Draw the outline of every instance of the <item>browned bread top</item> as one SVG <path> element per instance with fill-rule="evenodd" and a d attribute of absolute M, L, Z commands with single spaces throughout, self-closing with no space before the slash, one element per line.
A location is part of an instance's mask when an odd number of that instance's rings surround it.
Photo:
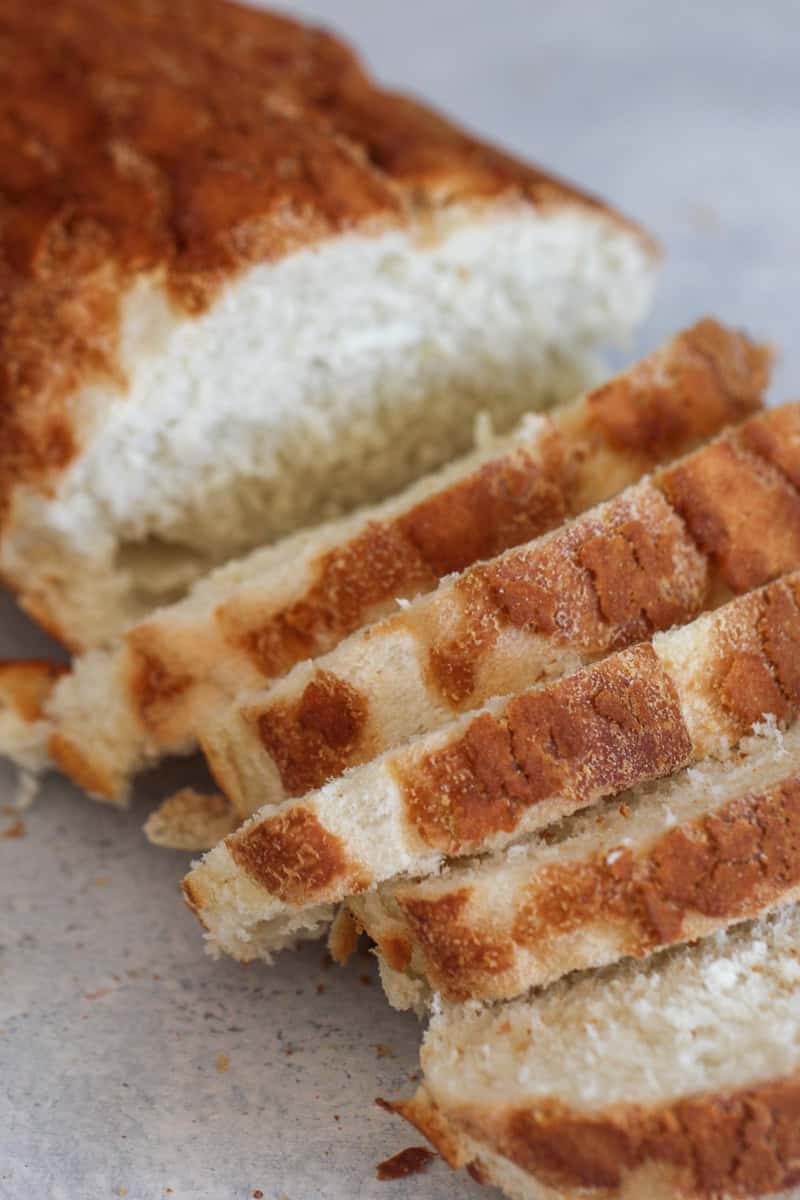
<path fill-rule="evenodd" d="M 76 432 L 60 401 L 77 383 L 97 375 L 120 381 L 116 352 L 120 293 L 134 276 L 159 270 L 174 304 L 191 313 L 204 309 L 223 280 L 250 262 L 277 259 L 295 248 L 352 228 L 373 229 L 418 221 L 432 207 L 504 196 L 536 204 L 602 207 L 582 193 L 477 141 L 425 107 L 375 88 L 350 50 L 330 35 L 280 17 L 212 0 L 65 0 L 56 5 L 4 0 L 0 5 L 0 60 L 3 77 L 0 118 L 0 478 L 5 486 L 1 508 L 14 477 L 35 478 L 63 468 L 75 455 Z"/>

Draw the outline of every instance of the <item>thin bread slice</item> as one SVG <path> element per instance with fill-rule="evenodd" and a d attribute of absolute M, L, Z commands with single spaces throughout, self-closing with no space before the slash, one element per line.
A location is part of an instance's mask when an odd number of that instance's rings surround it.
<path fill-rule="evenodd" d="M 475 1179 L 501 1187 L 512 1200 L 732 1200 L 778 1193 L 795 1196 L 800 1177 L 800 908 L 793 904 L 755 921 L 646 960 L 570 977 L 539 995 L 496 1006 L 452 1006 L 433 1018 L 421 1053 L 424 1081 L 413 1100 L 390 1105 L 425 1133 L 452 1166 L 466 1166 Z"/>
<path fill-rule="evenodd" d="M 605 965 L 625 956 L 643 957 L 669 944 L 688 941 L 800 897 L 800 724 L 796 720 L 784 733 L 766 723 L 729 761 L 706 760 L 660 783 L 645 786 L 545 831 L 544 836 L 477 860 L 448 866 L 440 877 L 383 886 L 347 901 L 358 925 L 377 943 L 385 991 L 394 1007 L 424 1010 L 435 992 L 447 1001 L 508 999 L 547 984 L 572 971 Z"/>
<path fill-rule="evenodd" d="M 794 403 L 756 417 L 556 532 L 443 581 L 436 591 L 411 603 L 405 610 L 354 635 L 314 663 L 302 663 L 265 692 L 243 695 L 201 734 L 201 743 L 217 782 L 243 815 L 312 789 L 420 733 L 443 726 L 457 713 L 475 709 L 493 696 L 512 693 L 692 617 L 727 593 L 746 591 L 800 565 L 800 404 Z"/>
<path fill-rule="evenodd" d="M 301 935 L 317 933 L 329 916 L 331 904 L 393 878 L 430 874 L 448 859 L 499 849 L 573 812 L 646 781 L 665 776 L 706 756 L 724 757 L 759 722 L 772 715 L 779 723 L 791 721 L 800 703 L 800 571 L 652 640 L 620 652 L 569 676 L 490 703 L 484 709 L 349 772 L 305 798 L 266 808 L 206 855 L 183 882 L 186 898 L 208 931 L 210 945 L 243 960 L 266 956 Z"/>
<path fill-rule="evenodd" d="M 330 34 L 273 13 L 215 0 L 59 0 L 58 4 L 3 0 L 3 223 L 0 259 L 0 571 L 32 616 L 76 650 L 98 646 L 232 556 L 392 493 L 469 447 L 473 415 L 488 408 L 503 433 L 525 412 L 572 396 L 586 383 L 597 349 L 624 341 L 649 304 L 658 253 L 641 230 L 587 194 L 476 139 L 425 105 L 377 87 L 351 49 Z"/>
<path fill-rule="evenodd" d="M 768 373 L 768 351 L 708 318 L 675 337 L 670 343 L 602 387 L 545 417 L 529 416 L 514 435 L 489 441 L 468 457 L 414 485 L 394 499 L 254 553 L 213 573 L 179 602 L 132 626 L 112 649 L 80 657 L 49 703 L 53 759 L 99 797 L 121 802 L 132 773 L 164 754 L 192 750 L 195 731 L 240 691 L 261 686 L 302 660 L 323 654 L 356 628 L 395 609 L 397 600 L 432 589 L 441 576 L 537 536 L 625 487 L 655 464 L 675 458 L 703 439 L 758 409 Z M 159 840 L 167 836 L 170 808 L 159 823 Z M 175 832 L 183 842 L 183 816 Z"/>

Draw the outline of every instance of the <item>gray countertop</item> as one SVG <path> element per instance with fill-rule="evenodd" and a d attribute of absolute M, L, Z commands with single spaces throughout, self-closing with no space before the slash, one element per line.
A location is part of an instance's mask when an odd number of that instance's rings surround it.
<path fill-rule="evenodd" d="M 0 953 L 0 1200 L 96 1200 L 127 1195 L 130 1200 L 244 1200 L 259 1189 L 266 1200 L 463 1200 L 488 1194 L 466 1178 L 451 1176 L 442 1164 L 404 1182 L 378 1183 L 375 1163 L 420 1138 L 374 1106 L 375 1096 L 410 1093 L 420 1033 L 416 1020 L 389 1011 L 367 957 L 348 970 L 323 969 L 321 945 L 283 956 L 274 967 L 242 967 L 203 958 L 198 928 L 179 902 L 177 885 L 188 858 L 147 846 L 139 830 L 147 809 L 169 787 L 170 768 L 142 782 L 134 809 L 121 814 L 88 802 L 64 782 L 50 778 L 24 819 L 25 837 L 0 839 L 0 885 L 4 917 Z M 337 27 L 360 45 L 382 80 L 423 94 L 490 136 L 601 193 L 646 222 L 662 240 L 667 255 L 657 305 L 635 349 L 644 350 L 706 310 L 774 339 L 783 354 L 772 393 L 778 399 L 800 394 L 800 345 L 795 335 L 800 253 L 800 5 L 789 1 L 707 3 L 563 0 L 557 5 L 508 0 L 477 4 L 466 0 L 323 0 L 288 7 Z M 0 613 L 0 656 L 34 655 L 48 646 L 3 597 Z M 0 804 L 14 798 L 15 773 L 0 764 Z"/>

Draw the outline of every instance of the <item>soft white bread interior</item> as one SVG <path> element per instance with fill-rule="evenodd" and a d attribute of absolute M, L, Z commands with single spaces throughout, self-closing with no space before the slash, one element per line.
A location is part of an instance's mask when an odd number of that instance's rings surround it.
<path fill-rule="evenodd" d="M 424 1081 L 414 1100 L 393 1106 L 429 1137 L 452 1166 L 467 1165 L 476 1179 L 499 1186 L 514 1200 L 724 1200 L 780 1193 L 796 1186 L 800 1142 L 800 910 L 792 904 L 761 919 L 647 960 L 574 976 L 533 997 L 488 1008 L 472 1005 L 450 1007 L 433 1018 L 421 1053 Z"/>
<path fill-rule="evenodd" d="M 217 782 L 244 816 L 262 805 L 300 795 L 417 734 L 443 725 L 459 712 L 473 710 L 492 696 L 512 693 L 690 618 L 730 593 L 748 590 L 800 565 L 800 403 L 762 413 L 562 528 L 442 581 L 436 591 L 412 601 L 404 610 L 352 635 L 324 657 L 299 665 L 268 689 L 242 696 L 201 732 L 201 742 Z"/>
<path fill-rule="evenodd" d="M 275 947 L 287 944 L 304 926 L 304 909 L 310 913 L 309 930 L 318 931 L 323 907 L 393 878 L 430 874 L 445 861 L 501 848 L 580 809 L 711 756 L 726 757 L 753 726 L 771 716 L 781 725 L 795 719 L 800 702 L 800 573 L 793 574 L 680 628 L 608 657 L 572 675 L 490 703 L 481 710 L 350 771 L 301 799 L 263 809 L 196 864 L 184 882 L 185 897 L 208 931 L 210 945 L 243 960 L 269 956 Z"/>
<path fill-rule="evenodd" d="M 690 940 L 797 898 L 800 885 L 800 724 L 796 720 L 783 734 L 772 720 L 739 745 L 738 754 L 727 760 L 704 760 L 666 780 L 644 786 L 546 830 L 542 836 L 476 860 L 450 864 L 437 877 L 385 885 L 347 901 L 358 925 L 377 943 L 384 988 L 392 1005 L 422 1012 L 435 992 L 447 1001 L 508 999 L 574 971 L 604 965 L 626 956 L 643 957 L 664 946 Z"/>
<path fill-rule="evenodd" d="M 0 569 L 31 615 L 74 648 L 95 647 L 229 557 L 394 491 L 469 446 L 471 416 L 487 408 L 501 431 L 523 413 L 579 392 L 598 347 L 625 339 L 649 304 L 656 254 L 642 232 L 596 201 L 470 137 L 422 105 L 376 88 L 352 53 L 332 37 L 286 19 L 208 0 L 137 0 L 123 5 L 81 0 L 50 7 L 10 0 L 3 11 L 16 62 L 5 83 L 8 102 L 26 113 L 26 134 L 0 181 L 9 199 L 1 337 L 5 367 L 0 452 Z"/>
<path fill-rule="evenodd" d="M 195 584 L 185 598 L 132 625 L 111 648 L 79 657 L 49 702 L 51 745 L 56 762 L 93 793 L 115 802 L 124 802 L 131 774 L 165 754 L 192 750 L 195 732 L 240 692 L 279 675 L 297 662 L 324 653 L 358 627 L 396 609 L 396 601 L 430 590 L 441 576 L 543 533 L 635 480 L 650 466 L 673 458 L 759 407 L 768 372 L 768 352 L 737 332 L 706 318 L 607 384 L 546 416 L 527 416 L 514 434 L 496 438 L 486 433 L 472 454 L 412 485 L 392 499 L 282 541 L 225 566 Z M 183 846 L 187 802 L 184 794 L 176 837 Z M 168 837 L 168 809 L 157 825 L 160 843 Z M 13 740 L 1 747 L 13 756 Z"/>

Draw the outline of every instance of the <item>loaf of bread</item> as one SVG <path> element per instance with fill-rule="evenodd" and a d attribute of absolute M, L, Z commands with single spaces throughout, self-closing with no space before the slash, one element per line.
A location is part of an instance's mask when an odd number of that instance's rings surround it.
<path fill-rule="evenodd" d="M 329 919 L 331 904 L 390 879 L 434 873 L 447 860 L 500 849 L 580 809 L 708 757 L 725 758 L 756 725 L 771 716 L 778 724 L 791 722 L 800 707 L 800 571 L 695 620 L 568 676 L 500 700 L 356 769 L 303 798 L 263 809 L 198 863 L 183 882 L 187 900 L 209 932 L 209 944 L 242 960 L 264 957 L 301 936 L 315 936 Z"/>
<path fill-rule="evenodd" d="M 783 733 L 771 722 L 740 744 L 738 756 L 725 760 L 707 759 L 659 783 L 647 785 L 545 831 L 543 836 L 476 860 L 448 866 L 439 876 L 381 886 L 347 901 L 359 929 L 364 929 L 378 946 L 383 984 L 392 1005 L 423 1012 L 435 992 L 448 1001 L 509 999 L 574 971 L 608 964 L 626 956 L 644 957 L 665 946 L 697 938 L 800 897 L 800 724 L 796 721 Z"/>
<path fill-rule="evenodd" d="M 167 753 L 184 753 L 196 747 L 195 733 L 243 690 L 254 689 L 301 661 L 325 653 L 353 630 L 396 609 L 396 601 L 432 589 L 440 577 L 537 536 L 620 490 L 654 465 L 675 457 L 758 408 L 768 374 L 768 352 L 741 335 L 707 319 L 678 335 L 670 343 L 612 381 L 547 416 L 528 416 L 514 435 L 493 439 L 468 457 L 415 484 L 396 497 L 311 531 L 300 533 L 221 568 L 195 585 L 184 599 L 131 626 L 113 646 L 79 655 L 69 676 L 61 680 L 46 706 L 49 721 L 37 724 L 43 762 L 49 746 L 56 763 L 90 793 L 119 804 L 125 800 L 132 774 Z M 175 818 L 175 845 L 187 846 L 189 794 L 183 792 L 178 806 L 169 803 L 147 826 L 161 844 L 169 841 L 169 822 Z M 32 736 L 30 729 L 10 727 L 27 758 Z M 202 839 L 204 799 L 190 827 Z M 0 747 L 14 757 L 15 745 L 12 735 Z"/>
<path fill-rule="evenodd" d="M 495 1007 L 453 1006 L 433 1018 L 422 1051 L 423 1083 L 412 1101 L 390 1105 L 426 1134 L 451 1166 L 466 1166 L 475 1180 L 500 1187 L 515 1200 L 734 1200 L 767 1195 L 796 1196 L 800 1146 L 800 909 L 793 904 L 761 919 L 647 960 L 574 976 L 535 996 Z"/>
<path fill-rule="evenodd" d="M 350 49 L 328 34 L 269 13 L 212 0 L 62 0 L 57 4 L 4 0 L 2 115 L 6 150 L 0 158 L 3 217 L 0 252 L 0 572 L 35 619 L 75 649 L 98 645 L 157 605 L 172 601 L 212 566 L 292 531 L 391 493 L 469 447 L 472 415 L 488 408 L 499 430 L 507 430 L 522 413 L 578 392 L 596 348 L 624 338 L 648 306 L 656 258 L 652 243 L 637 227 L 585 194 L 484 144 L 418 102 L 378 89 Z"/>
<path fill-rule="evenodd" d="M 443 581 L 436 591 L 342 642 L 335 650 L 311 663 L 301 663 L 266 691 L 243 695 L 200 735 L 214 777 L 242 815 L 302 794 L 422 732 L 442 726 L 460 712 L 474 710 L 491 697 L 514 692 L 693 617 L 726 594 L 746 591 L 800 565 L 800 404 L 791 404 L 755 417 L 689 457 L 549 535 Z"/>

